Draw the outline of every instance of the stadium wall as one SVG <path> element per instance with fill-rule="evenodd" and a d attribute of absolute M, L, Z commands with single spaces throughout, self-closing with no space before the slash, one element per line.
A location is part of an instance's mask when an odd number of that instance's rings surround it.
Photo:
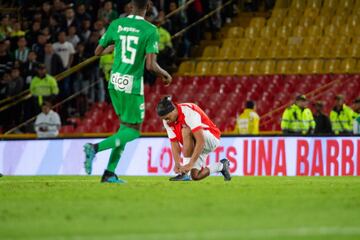
<path fill-rule="evenodd" d="M 360 137 L 274 137 L 264 136 L 262 137 L 223 137 L 219 148 L 208 156 L 208 163 L 216 162 L 225 157 L 229 159 L 232 174 L 242 176 L 360 176 Z M 83 144 L 89 142 L 99 142 L 100 138 L 86 139 L 64 139 L 42 140 L 8 140 L 0 141 L 0 173 L 7 175 L 85 175 L 83 168 L 83 162 L 84 158 L 82 150 Z M 173 163 L 171 153 L 170 143 L 166 137 L 144 137 L 128 144 L 116 172 L 120 175 L 139 175 L 144 176 L 173 175 Z M 100 175 L 106 166 L 110 151 L 105 151 L 98 154 L 93 167 L 93 175 Z"/>

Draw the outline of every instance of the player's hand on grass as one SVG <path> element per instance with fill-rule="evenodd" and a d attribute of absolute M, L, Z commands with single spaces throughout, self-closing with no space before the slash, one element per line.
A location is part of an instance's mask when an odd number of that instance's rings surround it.
<path fill-rule="evenodd" d="M 162 78 L 163 83 L 164 81 L 165 86 L 169 86 L 172 80 L 172 76 L 170 74 L 166 73 Z"/>

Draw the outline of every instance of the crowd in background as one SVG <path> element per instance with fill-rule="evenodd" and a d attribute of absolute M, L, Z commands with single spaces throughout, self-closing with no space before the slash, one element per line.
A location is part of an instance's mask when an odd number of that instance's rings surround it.
<path fill-rule="evenodd" d="M 29 90 L 32 94 L 32 99 L 0 113 L 1 123 L 0 127 L 3 131 L 39 113 L 43 102 L 47 101 L 58 102 L 82 90 L 82 94 L 70 103 L 64 105 L 59 111 L 63 122 L 69 117 L 77 114 L 84 115 L 90 102 L 101 102 L 106 100 L 106 78 L 113 59 L 105 58 L 88 65 L 80 71 L 57 82 L 54 77 L 66 70 L 80 63 L 93 55 L 99 39 L 103 35 L 111 21 L 120 17 L 126 17 L 131 13 L 132 7 L 129 0 L 108 1 L 102 0 L 86 0 L 80 1 L 54 0 L 52 1 L 16 1 L 21 12 L 1 14 L 0 31 L 0 99 L 14 96 L 25 90 Z M 191 29 L 174 40 L 170 37 L 188 25 L 196 21 L 207 13 L 222 5 L 223 0 L 197 0 L 187 8 L 166 19 L 165 15 L 184 4 L 186 0 L 153 0 L 145 18 L 159 27 L 160 39 L 160 46 L 159 63 L 170 71 L 176 68 L 177 58 L 190 56 L 190 46 L 198 43 L 202 37 L 204 27 L 212 31 L 218 31 L 225 21 L 228 21 L 234 12 L 230 9 L 214 15 L 210 20 Z M 147 83 L 153 84 L 156 79 L 151 74 L 145 73 Z M 31 129 L 23 129 L 27 132 Z M 94 87 L 89 87 L 92 83 Z"/>

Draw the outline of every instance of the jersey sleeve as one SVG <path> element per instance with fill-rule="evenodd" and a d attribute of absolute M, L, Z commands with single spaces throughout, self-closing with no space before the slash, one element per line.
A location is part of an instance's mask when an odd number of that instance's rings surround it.
<path fill-rule="evenodd" d="M 154 53 L 158 54 L 159 50 L 159 33 L 157 29 L 156 29 L 150 33 L 152 34 L 150 35 L 146 44 L 146 53 Z"/>
<path fill-rule="evenodd" d="M 167 132 L 168 138 L 172 141 L 176 141 L 176 135 L 173 130 L 169 127 L 165 120 L 163 120 L 163 124 Z"/>
<path fill-rule="evenodd" d="M 108 28 L 104 34 L 100 39 L 99 41 L 99 45 L 100 45 L 104 48 L 105 48 L 110 45 L 114 42 L 113 37 L 114 35 L 115 21 L 113 21 Z"/>
<path fill-rule="evenodd" d="M 197 130 L 202 129 L 202 126 L 201 117 L 199 113 L 189 108 L 185 108 L 184 107 L 183 112 L 185 116 L 185 122 L 190 128 L 192 132 L 196 132 Z"/>

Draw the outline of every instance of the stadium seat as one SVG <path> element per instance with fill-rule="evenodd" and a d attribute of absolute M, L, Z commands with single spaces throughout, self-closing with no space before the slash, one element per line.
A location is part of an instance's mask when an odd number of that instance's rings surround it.
<path fill-rule="evenodd" d="M 209 74 L 213 75 L 218 76 L 223 76 L 228 74 L 227 69 L 227 65 L 229 64 L 225 61 L 217 61 L 219 62 L 214 62 L 212 66 L 211 73 Z"/>
<path fill-rule="evenodd" d="M 352 9 L 354 6 L 354 0 L 340 0 L 337 6 L 336 11 L 337 14 L 344 14 L 348 15 L 348 13 L 351 13 Z"/>
<path fill-rule="evenodd" d="M 354 15 L 349 16 L 347 20 L 347 24 L 350 26 L 355 27 L 359 26 L 360 22 L 360 16 L 358 15 L 352 14 Z M 360 1 L 356 1 L 359 2 L 360 2 Z"/>
<path fill-rule="evenodd" d="M 299 55 L 297 55 L 301 58 L 306 58 L 315 57 L 316 55 L 314 54 L 314 50 L 312 46 L 313 45 L 302 45 L 299 49 Z"/>
<path fill-rule="evenodd" d="M 253 39 L 259 37 L 259 33 L 260 33 L 259 29 L 254 27 L 249 26 L 249 28 L 248 26 L 245 30 L 245 35 L 244 33 L 245 38 L 248 38 Z"/>
<path fill-rule="evenodd" d="M 310 26 L 308 29 L 307 36 L 310 37 L 321 37 L 323 35 L 323 31 L 321 27 L 316 25 L 312 25 L 314 26 Z"/>
<path fill-rule="evenodd" d="M 251 52 L 252 48 L 248 45 L 247 46 L 245 45 L 239 45 L 239 46 L 235 51 L 235 58 L 238 59 L 247 59 L 251 57 Z"/>
<path fill-rule="evenodd" d="M 331 24 L 337 27 L 340 27 L 344 25 L 347 19 L 346 16 L 342 15 L 337 15 L 333 16 L 331 20 Z"/>
<path fill-rule="evenodd" d="M 306 5 L 306 1 L 302 0 L 294 0 L 291 2 L 290 9 L 294 9 L 301 10 L 305 9 Z"/>
<path fill-rule="evenodd" d="M 260 36 L 263 38 L 271 39 L 271 38 L 275 37 L 276 33 L 276 28 L 275 28 L 271 26 L 265 26 L 265 27 L 261 29 Z"/>
<path fill-rule="evenodd" d="M 307 0 L 306 8 L 307 6 L 307 8 L 311 8 L 320 9 L 322 5 L 322 0 Z"/>
<path fill-rule="evenodd" d="M 293 59 L 298 58 L 299 56 L 298 47 L 295 45 L 289 45 L 284 48 L 282 58 Z"/>
<path fill-rule="evenodd" d="M 203 58 L 210 59 L 215 57 L 217 56 L 219 51 L 219 47 L 217 46 L 208 46 L 206 47 L 205 48 L 203 52 L 202 57 Z"/>
<path fill-rule="evenodd" d="M 71 133 L 73 133 L 75 130 L 73 125 L 65 125 L 60 128 L 60 133 L 66 134 Z"/>
<path fill-rule="evenodd" d="M 343 44 L 336 44 L 334 48 L 332 48 L 331 55 L 331 57 L 338 58 L 343 58 L 348 56 L 347 50 L 347 46 Z"/>
<path fill-rule="evenodd" d="M 264 60 L 266 61 L 261 61 L 260 70 L 260 74 L 266 74 L 264 75 L 274 74 L 275 72 L 276 62 L 273 60 Z"/>
<path fill-rule="evenodd" d="M 236 75 L 238 76 L 243 74 L 244 73 L 244 69 L 245 63 L 244 61 L 234 61 L 230 62 L 228 67 L 228 71 L 230 75 Z"/>
<path fill-rule="evenodd" d="M 275 29 L 281 26 L 283 22 L 283 19 L 285 18 L 271 17 L 267 22 L 267 26 L 268 26 Z"/>
<path fill-rule="evenodd" d="M 248 61 L 245 63 L 244 72 L 245 75 L 255 75 L 259 74 L 260 70 L 259 72 L 259 61 L 253 60 L 255 61 Z"/>
<path fill-rule="evenodd" d="M 331 53 L 330 48 L 331 45 L 323 44 L 319 44 L 319 45 L 316 49 L 315 47 L 315 52 L 316 56 L 320 57 L 321 58 L 327 58 L 331 57 Z"/>
<path fill-rule="evenodd" d="M 250 22 L 250 26 L 249 24 L 250 27 L 254 27 L 258 29 L 260 29 L 264 27 L 266 22 L 266 19 L 263 17 L 254 17 L 256 18 L 252 18 Z"/>
<path fill-rule="evenodd" d="M 300 26 L 295 27 L 293 31 L 292 36 L 297 37 L 305 37 L 306 35 L 306 28 L 304 26 L 298 25 Z"/>
<path fill-rule="evenodd" d="M 308 28 L 312 25 L 314 24 L 314 18 L 308 17 L 302 17 L 299 22 L 299 26 L 304 26 L 302 27 Z"/>
<path fill-rule="evenodd" d="M 292 31 L 298 24 L 299 22 L 299 18 L 288 16 L 290 17 L 285 18 L 283 22 L 282 26 L 284 26 L 288 27 L 288 31 Z"/>
<path fill-rule="evenodd" d="M 356 69 L 356 63 L 357 65 L 356 59 L 352 58 L 345 58 L 347 59 L 343 59 L 340 65 L 341 74 L 342 73 L 356 73 L 360 71 Z"/>
<path fill-rule="evenodd" d="M 235 55 L 234 47 L 230 47 L 224 46 L 219 50 L 218 56 L 215 58 L 220 59 L 232 59 L 236 56 Z"/>
<path fill-rule="evenodd" d="M 314 19 L 315 18 L 318 16 L 320 11 L 319 12 L 320 8 L 306 8 L 304 11 L 303 17 L 304 16 L 306 18 Z"/>
<path fill-rule="evenodd" d="M 308 68 L 307 68 L 309 73 L 312 74 L 319 74 L 324 73 L 324 60 L 322 59 L 311 59 L 308 64 Z"/>
<path fill-rule="evenodd" d="M 295 74 L 307 74 L 308 72 L 307 65 L 308 67 L 308 62 L 305 60 L 295 60 L 292 67 L 293 67 L 292 72 Z"/>
<path fill-rule="evenodd" d="M 339 68 L 340 66 L 340 62 L 341 64 L 340 60 L 336 59 L 329 59 L 325 61 L 324 70 L 327 73 L 336 73 L 340 72 Z"/>
<path fill-rule="evenodd" d="M 348 53 L 350 57 L 359 58 L 360 58 L 360 45 L 358 44 L 351 44 L 348 49 Z"/>
<path fill-rule="evenodd" d="M 211 66 L 213 64 L 209 61 L 201 61 L 197 63 L 196 66 L 194 74 L 198 76 L 210 75 L 209 74 L 211 70 Z"/>
<path fill-rule="evenodd" d="M 329 26 L 330 21 L 330 17 L 328 16 L 318 16 L 317 18 L 316 16 L 315 23 L 314 25 L 320 27 L 322 29 L 324 29 L 328 24 Z"/>
<path fill-rule="evenodd" d="M 333 9 L 337 8 L 339 0 L 324 0 L 323 3 L 323 9 Z"/>
<path fill-rule="evenodd" d="M 195 68 L 195 63 L 192 61 L 185 61 L 181 63 L 178 70 L 177 74 L 180 75 L 189 75 L 193 73 Z"/>
<path fill-rule="evenodd" d="M 226 34 L 226 38 L 235 39 L 242 38 L 244 34 L 244 29 L 241 27 L 231 27 L 228 31 L 227 36 Z"/>
<path fill-rule="evenodd" d="M 355 31 L 353 30 L 357 29 L 357 27 L 353 27 L 353 26 L 349 24 L 345 24 L 341 26 L 340 27 L 340 34 L 338 34 L 342 37 L 347 37 L 349 40 L 351 37 L 351 36 L 355 35 Z"/>
<path fill-rule="evenodd" d="M 338 27 L 334 25 L 331 24 L 331 25 L 326 26 L 324 30 L 324 36 L 332 37 L 336 37 L 338 35 L 339 31 Z"/>
<path fill-rule="evenodd" d="M 275 73 L 278 74 L 289 74 L 291 73 L 292 65 L 292 61 L 288 60 L 282 60 L 278 61 L 276 66 Z"/>
<path fill-rule="evenodd" d="M 272 44 L 269 49 L 267 53 L 268 58 L 277 59 L 282 57 L 283 55 L 283 45 Z"/>
<path fill-rule="evenodd" d="M 286 38 L 290 37 L 291 33 L 291 29 L 287 26 L 282 26 L 278 28 L 276 32 L 276 36 L 280 38 Z"/>
<path fill-rule="evenodd" d="M 283 8 L 274 8 L 272 12 L 271 17 L 284 19 L 286 17 L 287 13 L 287 9 Z"/>

